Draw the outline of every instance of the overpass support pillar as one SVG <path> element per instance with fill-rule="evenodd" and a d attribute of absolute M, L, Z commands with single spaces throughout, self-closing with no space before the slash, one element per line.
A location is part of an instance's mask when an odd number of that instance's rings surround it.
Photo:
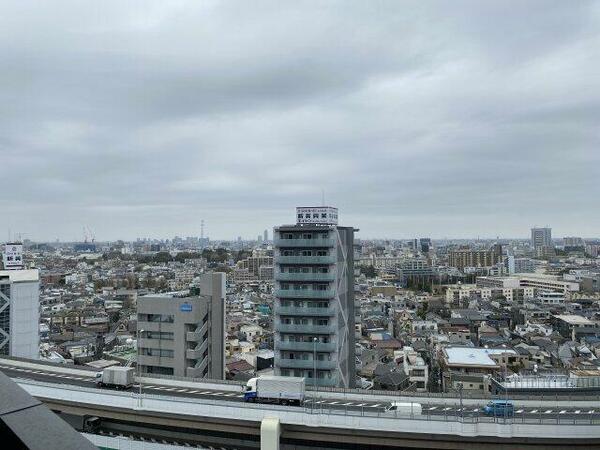
<path fill-rule="evenodd" d="M 261 422 L 261 433 L 260 437 L 261 445 L 261 450 L 279 450 L 280 446 L 279 441 L 280 441 L 281 427 L 280 422 L 278 417 L 264 417 Z"/>

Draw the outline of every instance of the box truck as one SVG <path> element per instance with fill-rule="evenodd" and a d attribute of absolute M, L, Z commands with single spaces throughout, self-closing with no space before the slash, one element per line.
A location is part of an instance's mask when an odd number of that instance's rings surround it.
<path fill-rule="evenodd" d="M 105 368 L 102 372 L 98 372 L 95 378 L 95 382 L 98 387 L 111 387 L 119 389 L 128 389 L 134 384 L 134 368 L 130 367 L 113 366 Z"/>
<path fill-rule="evenodd" d="M 299 405 L 304 401 L 305 395 L 305 379 L 301 377 L 263 376 L 248 380 L 244 397 L 245 402 L 269 402 L 281 404 L 294 404 Z"/>

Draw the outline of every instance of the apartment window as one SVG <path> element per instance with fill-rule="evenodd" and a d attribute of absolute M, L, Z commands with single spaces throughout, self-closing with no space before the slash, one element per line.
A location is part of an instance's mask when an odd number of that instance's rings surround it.
<path fill-rule="evenodd" d="M 139 352 L 143 355 L 150 356 L 156 356 L 160 357 L 173 358 L 174 356 L 174 351 L 172 350 L 163 349 L 145 348 L 141 348 Z"/>
<path fill-rule="evenodd" d="M 147 321 L 150 322 L 174 323 L 174 315 L 149 314 L 147 316 Z"/>
<path fill-rule="evenodd" d="M 145 372 L 148 373 L 153 374 L 168 375 L 172 375 L 174 374 L 174 370 L 175 369 L 171 368 L 156 366 L 145 366 Z"/>
<path fill-rule="evenodd" d="M 149 332 L 145 332 L 145 338 L 150 339 L 171 340 L 175 339 L 174 338 L 174 333 L 170 332 L 165 332 L 147 331 Z"/>

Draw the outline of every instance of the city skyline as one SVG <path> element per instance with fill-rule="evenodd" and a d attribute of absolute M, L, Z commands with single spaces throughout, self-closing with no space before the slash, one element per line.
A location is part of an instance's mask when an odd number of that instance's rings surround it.
<path fill-rule="evenodd" d="M 593 207 L 600 195 L 596 172 L 600 158 L 596 128 L 600 90 L 597 59 L 589 57 L 600 44 L 600 11 L 595 2 L 464 2 L 464 6 L 389 3 L 384 9 L 365 1 L 323 5 L 264 3 L 259 5 L 215 3 L 189 4 L 148 2 L 143 10 L 134 4 L 109 3 L 90 14 L 88 5 L 57 2 L 47 5 L 14 2 L 5 5 L 3 51 L 1 147 L 3 166 L 1 206 L 6 228 L 38 240 L 79 239 L 82 226 L 91 226 L 99 240 L 200 233 L 200 218 L 207 220 L 207 235 L 223 240 L 252 227 L 251 236 L 291 219 L 289 209 L 297 205 L 320 203 L 321 195 L 342 211 L 341 222 L 360 225 L 359 237 L 424 235 L 434 237 L 525 236 L 534 224 L 551 224 L 557 235 L 596 236 L 600 211 Z"/>

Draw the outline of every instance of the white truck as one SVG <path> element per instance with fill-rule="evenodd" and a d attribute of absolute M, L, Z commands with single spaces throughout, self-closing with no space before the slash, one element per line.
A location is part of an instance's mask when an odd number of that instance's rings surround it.
<path fill-rule="evenodd" d="M 408 402 L 391 402 L 385 409 L 386 413 L 395 415 L 396 416 L 413 416 L 422 415 L 422 406 L 420 403 Z"/>
<path fill-rule="evenodd" d="M 305 379 L 301 377 L 264 376 L 248 380 L 244 397 L 245 402 L 269 402 L 281 404 L 294 404 L 299 405 L 305 400 Z"/>
<path fill-rule="evenodd" d="M 95 382 L 98 387 L 110 387 L 120 389 L 128 389 L 134 384 L 134 367 L 111 366 L 106 368 L 101 372 L 96 373 Z"/>

